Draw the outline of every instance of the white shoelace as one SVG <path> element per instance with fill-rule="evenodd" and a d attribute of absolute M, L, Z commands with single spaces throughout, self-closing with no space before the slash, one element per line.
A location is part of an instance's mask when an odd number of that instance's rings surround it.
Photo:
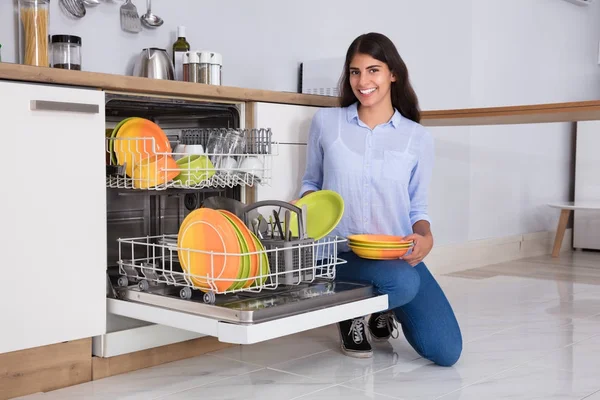
<path fill-rule="evenodd" d="M 355 344 L 359 344 L 363 342 L 364 338 L 364 323 L 362 319 L 354 319 L 352 322 L 348 335 L 351 336 Z"/>
<path fill-rule="evenodd" d="M 384 313 L 377 317 L 376 322 L 376 327 L 379 329 L 387 328 L 390 333 L 391 337 L 395 339 L 399 336 L 398 326 L 394 316 L 393 312 Z"/>

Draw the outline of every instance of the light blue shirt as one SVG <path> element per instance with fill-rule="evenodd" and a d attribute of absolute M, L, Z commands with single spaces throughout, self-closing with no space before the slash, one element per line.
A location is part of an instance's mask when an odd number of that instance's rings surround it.
<path fill-rule="evenodd" d="M 412 233 L 412 225 L 420 220 L 430 221 L 428 214 L 428 193 L 434 162 L 434 145 L 432 135 L 421 125 L 404 117 L 397 111 L 387 123 L 378 125 L 372 130 L 360 120 L 356 103 L 346 108 L 325 108 L 318 111 L 312 119 L 307 149 L 306 170 L 302 181 L 301 194 L 309 190 L 332 190 L 340 194 L 344 200 L 345 210 L 341 221 L 331 234 L 344 237 L 354 234 L 385 234 L 405 236 Z M 347 251 L 348 247 L 344 245 L 338 250 Z"/>

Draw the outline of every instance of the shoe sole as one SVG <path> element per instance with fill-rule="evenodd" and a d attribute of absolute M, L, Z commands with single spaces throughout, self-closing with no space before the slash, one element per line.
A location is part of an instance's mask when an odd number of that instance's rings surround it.
<path fill-rule="evenodd" d="M 372 350 L 370 351 L 352 351 L 345 349 L 342 344 L 341 348 L 342 352 L 342 353 L 349 357 L 356 358 L 372 358 L 373 354 Z"/>
<path fill-rule="evenodd" d="M 391 336 L 390 336 L 386 338 L 380 338 L 376 337 L 371 334 L 371 340 L 378 343 L 385 342 L 389 341 L 389 340 Z"/>

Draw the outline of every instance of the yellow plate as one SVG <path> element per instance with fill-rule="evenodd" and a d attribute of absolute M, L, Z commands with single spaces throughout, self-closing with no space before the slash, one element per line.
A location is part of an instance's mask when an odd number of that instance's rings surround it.
<path fill-rule="evenodd" d="M 385 244 L 388 245 L 396 245 L 409 244 L 413 241 L 405 241 L 402 236 L 398 236 L 381 234 L 361 234 L 359 235 L 352 235 L 348 236 L 348 240 L 352 242 L 360 243 L 370 245 L 376 244 L 381 245 Z"/>
<path fill-rule="evenodd" d="M 358 247 L 350 245 L 351 250 L 358 256 L 362 258 L 381 260 L 397 259 L 403 256 L 408 252 L 409 248 L 400 249 L 370 248 L 366 248 Z"/>
<path fill-rule="evenodd" d="M 236 232 L 240 245 L 241 253 L 245 255 L 240 257 L 241 262 L 237 278 L 238 280 L 233 282 L 233 285 L 229 288 L 232 290 L 243 288 L 247 284 L 249 276 L 251 271 L 251 259 L 249 253 L 249 246 L 240 228 L 236 222 L 232 219 L 230 215 L 222 210 L 217 210 L 225 216 L 234 228 Z"/>
<path fill-rule="evenodd" d="M 388 244 L 375 244 L 371 243 L 367 244 L 360 242 L 348 241 L 349 245 L 361 248 L 384 249 L 401 249 L 413 247 L 413 243 L 400 244 L 396 245 Z"/>
<path fill-rule="evenodd" d="M 258 274 L 257 273 L 257 278 L 251 287 L 255 287 L 260 285 L 264 285 L 270 273 L 270 269 L 268 256 L 262 243 L 254 233 L 251 230 L 250 233 L 254 241 L 258 251 L 262 252 L 261 254 L 260 270 Z"/>

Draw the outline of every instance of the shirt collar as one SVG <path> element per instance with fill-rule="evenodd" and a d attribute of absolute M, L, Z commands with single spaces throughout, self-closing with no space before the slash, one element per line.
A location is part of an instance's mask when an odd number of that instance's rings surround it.
<path fill-rule="evenodd" d="M 347 107 L 347 118 L 348 122 L 355 123 L 359 125 L 363 123 L 359 120 L 358 111 L 358 102 L 356 102 Z M 403 117 L 402 116 L 399 111 L 395 109 L 394 113 L 389 122 L 394 128 L 398 128 Z"/>

